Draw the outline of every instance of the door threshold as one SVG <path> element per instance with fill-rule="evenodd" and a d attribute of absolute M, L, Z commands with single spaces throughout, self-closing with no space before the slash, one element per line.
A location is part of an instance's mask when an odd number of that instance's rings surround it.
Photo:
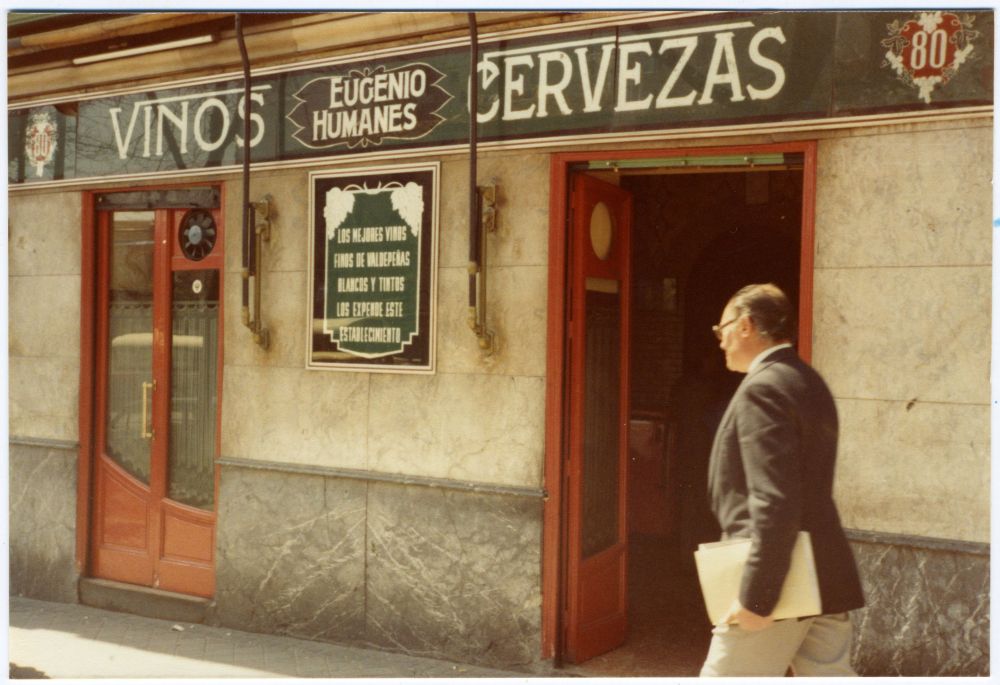
<path fill-rule="evenodd" d="M 79 596 L 81 604 L 97 608 L 159 619 L 189 623 L 205 623 L 214 604 L 213 600 L 142 586 L 95 578 L 79 578 Z"/>

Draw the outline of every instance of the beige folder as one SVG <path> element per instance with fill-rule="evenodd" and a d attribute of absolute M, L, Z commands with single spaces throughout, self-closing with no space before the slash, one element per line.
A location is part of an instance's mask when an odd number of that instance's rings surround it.
<path fill-rule="evenodd" d="M 734 538 L 718 542 L 701 544 L 695 554 L 696 566 L 709 618 L 713 624 L 720 624 L 739 593 L 743 572 L 750 550 L 751 540 L 747 538 Z M 798 535 L 792 552 L 790 565 L 779 600 L 771 615 L 776 619 L 810 616 L 822 613 L 820 596 L 810 536 L 808 532 L 801 531 Z"/>

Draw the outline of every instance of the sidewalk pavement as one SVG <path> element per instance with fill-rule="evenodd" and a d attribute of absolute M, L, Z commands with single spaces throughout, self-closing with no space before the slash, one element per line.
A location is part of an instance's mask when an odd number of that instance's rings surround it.
<path fill-rule="evenodd" d="M 310 677 L 347 678 L 389 677 L 394 678 L 531 678 L 532 674 L 490 669 L 432 659 L 272 635 L 264 635 L 205 625 L 173 622 L 96 609 L 82 605 L 47 602 L 11 596 L 8 641 L 11 678 L 287 678 Z"/>

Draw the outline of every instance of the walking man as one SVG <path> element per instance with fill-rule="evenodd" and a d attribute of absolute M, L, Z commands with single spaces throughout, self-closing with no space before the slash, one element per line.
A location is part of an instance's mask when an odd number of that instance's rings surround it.
<path fill-rule="evenodd" d="M 855 675 L 850 664 L 852 626 L 847 612 L 865 605 L 856 565 L 832 497 L 838 430 L 837 414 L 832 395 L 820 375 L 800 358 L 791 346 L 793 319 L 790 302 L 778 287 L 770 284 L 745 286 L 726 305 L 719 323 L 713 327 L 730 370 L 747 374 L 729 404 L 716 433 L 709 464 L 709 497 L 724 537 L 745 537 L 753 539 L 739 594 L 723 623 L 716 626 L 701 676 L 784 676 L 789 666 L 798 676 Z M 810 532 L 822 604 L 821 616 L 775 621 L 770 617 L 787 574 L 792 547 L 800 530 Z"/>

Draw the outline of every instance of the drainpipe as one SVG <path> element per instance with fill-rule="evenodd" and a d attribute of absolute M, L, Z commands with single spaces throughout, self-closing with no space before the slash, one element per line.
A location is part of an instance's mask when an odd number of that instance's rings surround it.
<path fill-rule="evenodd" d="M 470 153 L 469 176 L 469 254 L 468 268 L 469 278 L 468 323 L 477 338 L 479 347 L 486 357 L 494 352 L 494 334 L 488 329 L 486 321 L 486 260 L 483 231 L 495 228 L 496 184 L 490 186 L 485 197 L 481 195 L 477 182 L 478 146 L 478 33 L 475 12 L 468 14 L 470 37 L 470 69 L 468 102 L 469 106 L 469 141 Z M 489 218 L 484 218 L 484 208 L 488 210 Z"/>
<path fill-rule="evenodd" d="M 250 109 L 252 104 L 251 97 L 251 79 L 249 59 L 244 38 L 241 14 L 237 13 L 235 17 L 235 30 L 241 57 L 244 79 L 244 120 L 243 141 L 242 200 L 241 236 L 242 244 L 242 318 L 244 325 L 250 326 L 249 300 L 250 296 L 250 279 L 256 274 L 252 273 L 254 262 L 252 253 L 255 243 L 251 233 L 249 209 L 251 141 L 250 135 L 251 125 Z"/>
<path fill-rule="evenodd" d="M 469 296 L 468 306 L 471 312 L 475 312 L 478 305 L 477 273 L 480 267 L 480 250 L 481 234 L 479 222 L 479 204 L 477 182 L 477 155 L 478 133 L 477 128 L 478 98 L 478 34 L 475 12 L 468 12 L 468 18 L 470 37 L 470 59 L 469 104 L 470 108 L 469 121 L 469 145 L 470 149 L 469 182 Z"/>

